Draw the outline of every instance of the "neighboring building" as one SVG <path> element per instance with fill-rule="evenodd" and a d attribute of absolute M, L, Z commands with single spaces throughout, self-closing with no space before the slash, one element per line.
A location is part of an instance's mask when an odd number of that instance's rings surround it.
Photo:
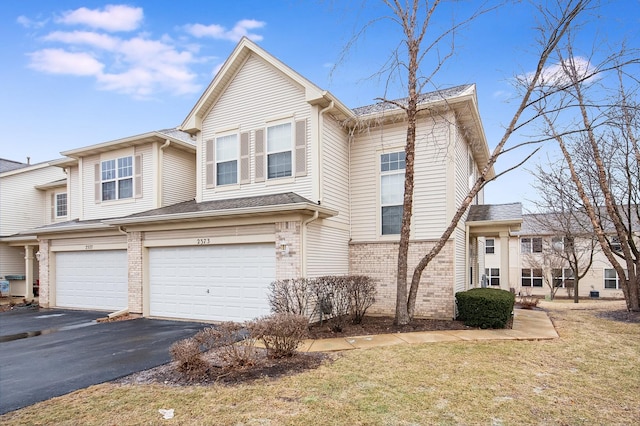
<path fill-rule="evenodd" d="M 49 163 L 26 164 L 0 158 L 0 278 L 9 281 L 9 291 L 11 296 L 22 296 L 29 299 L 33 297 L 34 286 L 37 293 L 39 270 L 39 263 L 35 254 L 39 244 L 35 236 L 18 235 L 20 232 L 45 225 L 67 220 L 67 191 L 64 171 L 60 168 L 53 166 Z"/>
<path fill-rule="evenodd" d="M 501 250 L 505 250 L 494 237 L 484 239 L 485 263 L 485 272 L 487 283 L 491 287 L 513 288 L 516 294 L 545 296 L 550 294 L 550 285 L 558 287 L 556 296 L 565 297 L 573 297 L 573 274 L 567 262 L 563 260 L 561 255 L 554 252 L 564 249 L 565 244 L 572 244 L 578 247 L 577 253 L 582 256 L 581 264 L 586 265 L 590 247 L 588 240 L 591 236 L 575 237 L 568 240 L 562 236 L 546 229 L 545 223 L 550 223 L 550 218 L 545 220 L 540 214 L 523 214 L 523 222 L 521 231 L 512 233 L 509 239 L 509 260 L 508 267 L 500 263 Z M 593 262 L 586 275 L 579 283 L 579 297 L 591 297 L 595 291 L 600 298 L 624 298 L 617 273 L 605 256 L 596 241 Z"/>
<path fill-rule="evenodd" d="M 330 93 L 319 88 L 244 37 L 177 130 L 156 132 L 65 152 L 66 159 L 55 164 L 68 170 L 68 221 L 38 228 L 27 234 L 39 238 L 41 305 L 85 309 L 127 310 L 147 316 L 203 320 L 245 320 L 269 313 L 267 289 L 272 280 L 335 274 L 368 274 L 378 281 L 378 298 L 370 313 L 394 312 L 397 253 L 402 206 L 406 125 L 402 110 L 379 104 L 351 110 Z M 422 95 L 417 131 L 414 208 L 411 233 L 410 270 L 441 235 L 489 156 L 473 84 Z M 447 318 L 455 317 L 455 292 L 480 284 L 482 261 L 477 249 L 485 232 L 501 235 L 520 229 L 521 215 L 518 205 L 497 215 L 479 215 L 467 224 L 463 218 L 443 250 L 424 272 L 416 308 L 416 316 Z M 474 202 L 483 205 L 482 191 Z"/>

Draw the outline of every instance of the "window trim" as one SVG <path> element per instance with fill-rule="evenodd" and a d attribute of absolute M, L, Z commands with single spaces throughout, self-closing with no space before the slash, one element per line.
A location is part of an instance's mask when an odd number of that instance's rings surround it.
<path fill-rule="evenodd" d="M 54 218 L 57 219 L 66 218 L 68 215 L 68 195 L 66 191 L 62 191 L 64 192 L 54 192 Z M 60 206 L 58 197 L 64 195 L 64 205 L 65 211 L 64 209 L 64 214 L 59 214 L 59 206 Z"/>
<path fill-rule="evenodd" d="M 239 135 L 237 131 L 232 132 L 222 133 L 215 136 L 213 145 L 213 149 L 215 153 L 214 160 L 214 174 L 213 178 L 215 187 L 227 187 L 237 185 L 239 184 L 240 176 L 240 150 Z M 235 156 L 233 160 L 220 161 L 217 149 L 218 147 L 218 140 L 223 138 L 227 138 L 234 135 L 235 139 Z M 220 183 L 218 180 L 218 165 L 222 163 L 227 163 L 235 160 L 236 166 L 236 171 L 235 182 L 229 183 Z"/>
<path fill-rule="evenodd" d="M 133 199 L 135 198 L 135 178 L 136 174 L 135 165 L 135 155 L 125 155 L 125 156 L 103 159 L 100 160 L 100 165 L 99 169 L 100 173 L 100 202 L 108 202 Z M 126 197 L 120 197 L 120 183 L 127 180 L 131 180 L 131 195 Z M 114 182 L 115 197 L 112 199 L 104 199 L 104 183 Z M 104 179 L 104 164 L 113 161 L 115 177 L 110 179 Z M 119 161 L 125 159 L 129 159 L 131 172 L 129 175 L 124 176 L 120 176 L 121 166 L 120 168 Z"/>
<path fill-rule="evenodd" d="M 521 268 L 521 287 L 534 288 L 541 288 L 544 286 L 543 279 L 543 273 L 542 268 Z M 530 275 L 526 277 L 524 275 L 524 271 L 529 271 Z M 540 275 L 534 275 L 534 271 L 540 271 Z M 539 280 L 540 285 L 535 285 L 536 280 Z M 525 279 L 529 281 L 529 284 L 525 284 Z"/>
<path fill-rule="evenodd" d="M 383 156 L 393 154 L 405 154 L 404 148 L 400 147 L 399 148 L 382 151 L 377 151 L 377 157 L 378 179 L 379 189 L 378 193 L 379 199 L 378 215 L 379 219 L 379 236 L 386 237 L 394 237 L 400 235 L 401 229 L 399 229 L 397 233 L 384 233 L 383 210 L 386 207 L 403 207 L 403 200 L 398 204 L 383 203 L 383 188 L 382 181 L 384 176 L 391 176 L 400 175 L 405 176 L 406 168 L 406 163 L 404 168 L 400 169 L 400 168 L 382 171 Z M 401 161 L 406 162 L 406 158 Z M 404 193 L 404 185 L 402 189 Z M 404 179 L 401 180 L 404 184 Z"/>
<path fill-rule="evenodd" d="M 493 238 L 486 238 L 485 241 L 485 254 L 495 254 L 495 239 Z M 491 241 L 492 242 L 490 246 L 489 241 Z M 489 250 L 490 248 L 490 252 Z"/>
<path fill-rule="evenodd" d="M 295 132 L 295 122 L 291 119 L 271 122 L 266 125 L 264 129 L 264 143 L 265 181 L 272 181 L 282 179 L 289 179 L 295 177 Z M 290 132 L 289 133 L 289 146 L 287 150 L 269 151 L 269 134 L 271 129 L 282 125 L 289 125 Z M 278 154 L 290 152 L 290 169 L 288 175 L 271 177 L 269 175 L 269 159 L 270 155 Z"/>
<path fill-rule="evenodd" d="M 620 278 L 617 272 L 614 268 L 604 268 L 603 271 L 603 289 L 608 290 L 620 290 L 621 288 L 620 282 Z M 614 279 L 612 278 L 607 278 L 606 275 L 607 271 L 613 271 L 615 274 L 615 288 L 609 287 L 606 286 L 607 281 L 611 281 Z M 626 278 L 625 279 L 628 277 L 628 272 L 626 269 L 624 270 Z"/>
<path fill-rule="evenodd" d="M 565 286 L 566 281 L 572 280 L 573 282 L 572 286 L 569 288 L 573 288 L 575 285 L 575 277 L 572 269 L 567 267 L 561 268 L 552 268 L 551 272 L 552 274 L 552 280 L 554 288 L 567 288 L 566 284 Z M 555 273 L 559 270 L 562 272 L 559 274 Z"/>
<path fill-rule="evenodd" d="M 520 237 L 520 249 L 521 253 L 542 253 L 542 237 Z M 539 240 L 539 245 L 534 244 Z M 540 250 L 536 250 L 537 247 Z"/>
<path fill-rule="evenodd" d="M 485 274 L 487 282 L 488 287 L 500 287 L 500 268 L 485 268 Z M 497 284 L 493 284 L 493 279 L 497 280 Z M 497 276 L 492 273 L 496 271 L 497 271 Z"/>

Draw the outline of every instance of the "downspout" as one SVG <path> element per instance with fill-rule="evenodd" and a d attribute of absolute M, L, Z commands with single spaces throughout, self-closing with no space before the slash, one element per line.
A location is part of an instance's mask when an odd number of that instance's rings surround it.
<path fill-rule="evenodd" d="M 323 201 L 323 173 L 322 169 L 323 163 L 323 145 L 322 141 L 323 131 L 323 125 L 324 123 L 323 116 L 326 112 L 334 107 L 334 102 L 335 101 L 331 100 L 328 106 L 319 111 L 318 136 L 318 198 L 319 196 L 318 202 L 319 206 Z"/>
<path fill-rule="evenodd" d="M 118 226 L 117 229 L 121 234 L 126 235 L 127 235 L 127 233 L 123 226 Z"/>
<path fill-rule="evenodd" d="M 163 170 L 163 162 L 164 164 L 163 157 L 164 149 L 170 145 L 171 141 L 168 139 L 166 139 L 165 143 L 160 147 L 159 152 L 158 165 L 158 169 L 157 167 L 158 172 L 156 181 L 157 189 L 156 197 L 157 201 L 157 208 L 163 207 L 162 190 L 163 184 L 162 186 Z"/>
<path fill-rule="evenodd" d="M 301 270 L 303 279 L 307 277 L 307 261 L 306 257 L 307 249 L 307 225 L 312 222 L 318 219 L 320 211 L 316 210 L 311 218 L 307 219 L 308 220 L 303 221 L 301 229 L 302 237 L 302 249 L 301 258 L 302 266 Z"/>

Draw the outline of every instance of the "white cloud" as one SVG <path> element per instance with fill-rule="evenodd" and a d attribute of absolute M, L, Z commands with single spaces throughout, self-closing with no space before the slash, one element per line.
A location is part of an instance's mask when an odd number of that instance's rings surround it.
<path fill-rule="evenodd" d="M 21 15 L 16 20 L 16 22 L 26 28 L 40 28 L 44 26 L 47 22 L 49 20 L 35 21 L 30 19 L 25 16 Z"/>
<path fill-rule="evenodd" d="M 137 29 L 142 21 L 143 17 L 143 9 L 138 7 L 133 7 L 125 5 L 108 5 L 101 9 L 89 9 L 84 7 L 74 10 L 64 12 L 61 17 L 57 19 L 57 22 L 69 25 L 83 25 L 112 32 L 121 31 L 131 31 Z"/>
<path fill-rule="evenodd" d="M 86 45 L 96 47 L 102 49 L 111 51 L 116 49 L 120 42 L 120 39 L 106 34 L 102 34 L 94 32 L 82 31 L 65 32 L 61 31 L 56 31 L 46 35 L 43 39 L 46 41 L 55 42 L 59 42 L 76 45 Z"/>
<path fill-rule="evenodd" d="M 105 66 L 88 53 L 76 52 L 70 52 L 60 49 L 45 49 L 29 54 L 31 60 L 30 67 L 39 71 L 56 74 L 64 74 L 80 76 L 86 76 L 99 75 Z"/>
<path fill-rule="evenodd" d="M 198 24 L 190 24 L 185 26 L 185 30 L 194 37 L 201 38 L 206 37 L 237 42 L 244 36 L 254 41 L 261 41 L 263 36 L 248 31 L 263 28 L 266 24 L 266 22 L 254 20 L 246 19 L 238 21 L 234 27 L 230 30 L 228 30 L 223 26 L 215 24 L 208 25 Z"/>
<path fill-rule="evenodd" d="M 565 66 L 570 73 L 575 71 L 577 78 L 581 79 L 585 78 L 594 72 L 594 68 L 588 59 L 578 56 L 564 60 L 563 63 L 552 64 L 544 68 L 541 73 L 540 78 L 538 82 L 538 86 L 549 87 L 560 86 L 564 86 L 571 83 L 571 79 L 565 70 Z M 533 77 L 535 73 L 531 72 L 517 78 L 529 82 Z M 594 76 L 586 79 L 588 81 L 598 77 Z"/>

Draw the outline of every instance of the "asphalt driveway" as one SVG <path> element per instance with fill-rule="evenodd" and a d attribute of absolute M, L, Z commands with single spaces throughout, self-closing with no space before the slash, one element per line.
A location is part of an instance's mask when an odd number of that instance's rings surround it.
<path fill-rule="evenodd" d="M 105 316 L 105 312 L 99 312 L 46 309 L 37 310 L 22 309 L 0 313 L 0 415 L 11 411 L 83 388 L 112 380 L 166 363 L 170 361 L 169 347 L 176 341 L 193 335 L 205 325 L 199 323 L 163 320 L 139 319 L 107 323 L 96 323 L 94 319 Z"/>

